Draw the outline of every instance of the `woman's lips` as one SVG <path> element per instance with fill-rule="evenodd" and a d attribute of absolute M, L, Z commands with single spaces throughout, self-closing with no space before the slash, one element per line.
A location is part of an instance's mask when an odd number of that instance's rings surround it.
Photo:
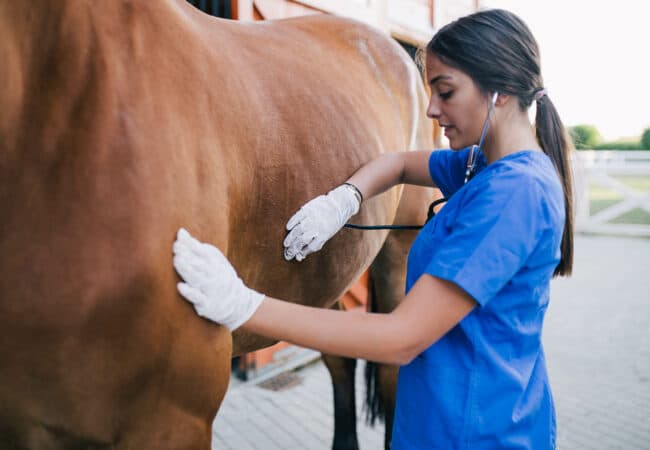
<path fill-rule="evenodd" d="M 444 135 L 448 137 L 449 137 L 449 133 L 454 129 L 454 127 L 450 125 L 446 125 L 448 126 L 443 126 L 444 130 Z"/>

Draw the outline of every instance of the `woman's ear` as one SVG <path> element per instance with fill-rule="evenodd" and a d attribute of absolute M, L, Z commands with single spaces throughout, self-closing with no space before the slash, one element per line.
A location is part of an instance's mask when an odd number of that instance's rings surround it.
<path fill-rule="evenodd" d="M 495 97 L 492 97 L 495 99 L 494 104 L 496 106 L 502 106 L 506 104 L 509 100 L 511 97 L 510 95 L 496 92 L 494 94 Z"/>

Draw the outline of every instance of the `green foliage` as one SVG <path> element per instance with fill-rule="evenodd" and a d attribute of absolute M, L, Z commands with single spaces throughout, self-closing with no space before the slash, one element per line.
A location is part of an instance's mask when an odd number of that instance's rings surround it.
<path fill-rule="evenodd" d="M 569 128 L 569 133 L 577 149 L 588 149 L 595 148 L 601 141 L 601 135 L 595 127 L 591 125 L 577 125 Z"/>
<path fill-rule="evenodd" d="M 591 150 L 621 150 L 625 151 L 640 150 L 650 150 L 650 128 L 646 128 L 643 132 L 640 138 L 631 138 L 614 141 L 610 141 L 602 142 L 602 138 L 596 128 L 590 125 L 577 125 L 568 129 L 570 135 L 574 143 L 576 149 L 580 150 L 584 149 Z"/>
<path fill-rule="evenodd" d="M 650 150 L 650 128 L 646 128 L 643 132 L 641 137 L 640 146 L 641 149 Z"/>
<path fill-rule="evenodd" d="M 633 150 L 641 150 L 642 148 L 639 142 L 629 141 L 612 141 L 608 142 L 604 142 L 597 145 L 590 149 L 597 150 L 622 150 L 626 151 Z"/>

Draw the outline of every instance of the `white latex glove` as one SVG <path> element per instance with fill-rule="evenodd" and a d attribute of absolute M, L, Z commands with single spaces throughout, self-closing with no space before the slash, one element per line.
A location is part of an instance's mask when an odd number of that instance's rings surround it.
<path fill-rule="evenodd" d="M 359 210 L 361 199 L 352 186 L 344 184 L 334 189 L 325 195 L 321 195 L 311 200 L 301 207 L 289 220 L 286 227 L 289 232 L 284 241 L 284 254 L 286 261 L 294 258 L 298 261 L 302 261 L 307 255 L 321 249 L 326 242 L 341 229 L 348 220 Z"/>
<path fill-rule="evenodd" d="M 181 227 L 177 234 L 177 238 L 173 245 L 174 256 L 173 261 L 175 269 L 184 282 L 178 283 L 177 287 L 182 296 L 192 303 L 198 315 L 225 326 L 232 331 L 247 321 L 258 308 L 265 296 L 245 286 L 230 263 L 220 250 L 209 244 L 200 242 L 190 235 L 185 229 Z"/>

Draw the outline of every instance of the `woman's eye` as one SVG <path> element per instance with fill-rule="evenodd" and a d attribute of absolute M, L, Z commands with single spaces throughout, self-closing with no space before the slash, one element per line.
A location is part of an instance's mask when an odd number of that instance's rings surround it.
<path fill-rule="evenodd" d="M 447 100 L 452 97 L 453 93 L 453 92 L 451 89 L 450 91 L 442 92 L 439 93 L 439 97 L 444 100 Z"/>

